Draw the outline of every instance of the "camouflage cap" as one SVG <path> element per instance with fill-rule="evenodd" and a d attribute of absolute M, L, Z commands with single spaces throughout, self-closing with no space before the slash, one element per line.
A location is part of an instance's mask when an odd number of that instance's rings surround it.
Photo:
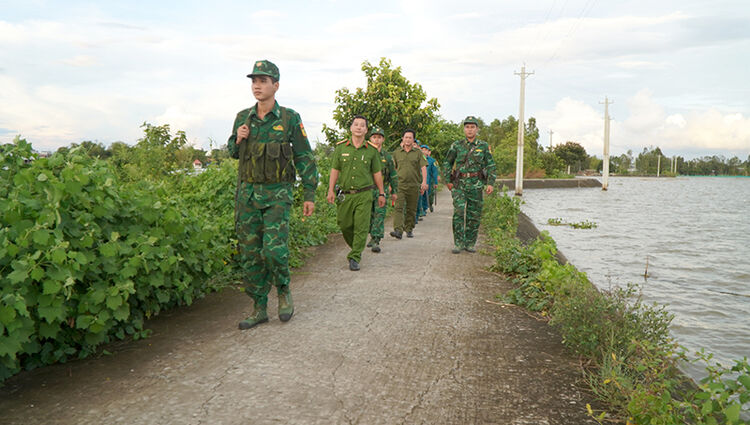
<path fill-rule="evenodd" d="M 419 147 L 422 148 L 426 149 L 430 150 L 429 149 L 428 145 L 424 144 L 423 144 Z"/>
<path fill-rule="evenodd" d="M 255 61 L 252 73 L 248 74 L 247 77 L 251 78 L 254 76 L 259 76 L 263 75 L 271 77 L 278 81 L 280 76 L 278 67 L 273 63 L 267 60 Z"/>
<path fill-rule="evenodd" d="M 470 124 L 474 124 L 478 126 L 478 120 L 476 117 L 472 116 L 468 116 L 464 119 L 463 124 L 463 125 Z"/>
<path fill-rule="evenodd" d="M 371 135 L 378 134 L 382 135 L 384 138 L 385 136 L 384 132 L 381 127 L 377 126 L 375 126 L 372 128 Z"/>

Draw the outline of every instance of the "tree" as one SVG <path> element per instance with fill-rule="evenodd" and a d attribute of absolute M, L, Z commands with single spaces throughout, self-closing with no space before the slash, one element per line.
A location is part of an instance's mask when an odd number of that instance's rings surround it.
<path fill-rule="evenodd" d="M 578 143 L 572 141 L 568 141 L 563 144 L 558 145 L 553 148 L 553 152 L 568 166 L 577 171 L 580 171 L 585 164 L 588 157 L 584 147 Z"/>
<path fill-rule="evenodd" d="M 144 178 L 159 179 L 180 168 L 186 168 L 191 165 L 192 159 L 188 159 L 183 155 L 177 153 L 186 145 L 187 139 L 184 131 L 177 131 L 173 137 L 170 133 L 170 128 L 168 124 L 157 126 L 145 123 L 140 127 L 144 128 L 144 135 L 135 146 L 126 150 L 121 146 L 117 147 L 125 155 L 121 156 L 114 152 L 112 164 L 121 166 L 117 173 L 122 177 L 129 180 L 140 180 Z"/>
<path fill-rule="evenodd" d="M 421 85 L 417 83 L 412 84 L 401 74 L 401 67 L 393 68 L 390 60 L 382 57 L 378 67 L 365 60 L 361 68 L 367 77 L 367 88 L 358 88 L 353 92 L 344 87 L 336 91 L 335 108 L 332 116 L 340 132 L 324 124 L 323 128 L 327 141 L 332 144 L 346 137 L 351 120 L 355 115 L 360 114 L 367 118 L 371 126 L 376 125 L 384 129 L 386 140 L 386 149 L 392 150 L 399 144 L 403 130 L 410 128 L 417 132 L 417 139 L 423 139 L 421 132 L 434 124 L 439 106 L 437 99 L 433 98 L 428 100 L 426 94 Z"/>

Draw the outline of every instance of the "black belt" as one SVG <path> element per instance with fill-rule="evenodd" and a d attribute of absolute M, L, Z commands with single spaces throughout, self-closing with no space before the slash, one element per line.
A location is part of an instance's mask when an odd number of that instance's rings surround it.
<path fill-rule="evenodd" d="M 480 175 L 480 172 L 474 172 L 470 173 L 460 173 L 459 176 L 460 178 L 464 178 L 477 177 Z"/>
<path fill-rule="evenodd" d="M 366 187 L 358 189 L 348 190 L 342 190 L 341 193 L 346 194 L 355 194 L 374 189 L 377 186 L 373 185 L 371 185 Z"/>

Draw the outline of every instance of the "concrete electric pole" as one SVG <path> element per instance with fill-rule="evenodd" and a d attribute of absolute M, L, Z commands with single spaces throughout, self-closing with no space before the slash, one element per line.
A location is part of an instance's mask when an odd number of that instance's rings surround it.
<path fill-rule="evenodd" d="M 605 105 L 605 112 L 604 141 L 603 158 L 602 185 L 602 190 L 608 190 L 609 164 L 609 147 L 610 125 L 610 119 L 608 111 L 608 106 L 614 102 L 610 101 L 605 95 L 605 101 L 600 103 Z"/>
<path fill-rule="evenodd" d="M 552 138 L 553 132 L 550 128 L 549 132 L 550 136 L 550 142 L 549 142 L 550 144 L 549 149 L 551 153 L 553 145 L 552 141 Z"/>
<path fill-rule="evenodd" d="M 523 187 L 523 160 L 524 138 L 525 129 L 524 116 L 525 90 L 525 80 L 528 75 L 531 75 L 535 72 L 526 73 L 524 64 L 520 73 L 513 73 L 520 76 L 520 102 L 518 124 L 518 133 L 517 160 L 515 184 L 515 195 L 520 196 L 522 195 Z"/>

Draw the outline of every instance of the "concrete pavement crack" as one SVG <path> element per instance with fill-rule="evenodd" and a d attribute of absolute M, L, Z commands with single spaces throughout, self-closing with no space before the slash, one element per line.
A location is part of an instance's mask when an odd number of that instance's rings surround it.
<path fill-rule="evenodd" d="M 234 363 L 225 369 L 221 376 L 217 379 L 215 383 L 210 389 L 209 393 L 210 397 L 203 402 L 200 407 L 198 411 L 202 412 L 202 417 L 198 421 L 199 425 L 203 424 L 204 419 L 208 416 L 208 405 L 216 396 L 215 392 L 222 384 L 223 386 L 223 381 L 232 369 L 236 368 L 235 363 Z"/>

